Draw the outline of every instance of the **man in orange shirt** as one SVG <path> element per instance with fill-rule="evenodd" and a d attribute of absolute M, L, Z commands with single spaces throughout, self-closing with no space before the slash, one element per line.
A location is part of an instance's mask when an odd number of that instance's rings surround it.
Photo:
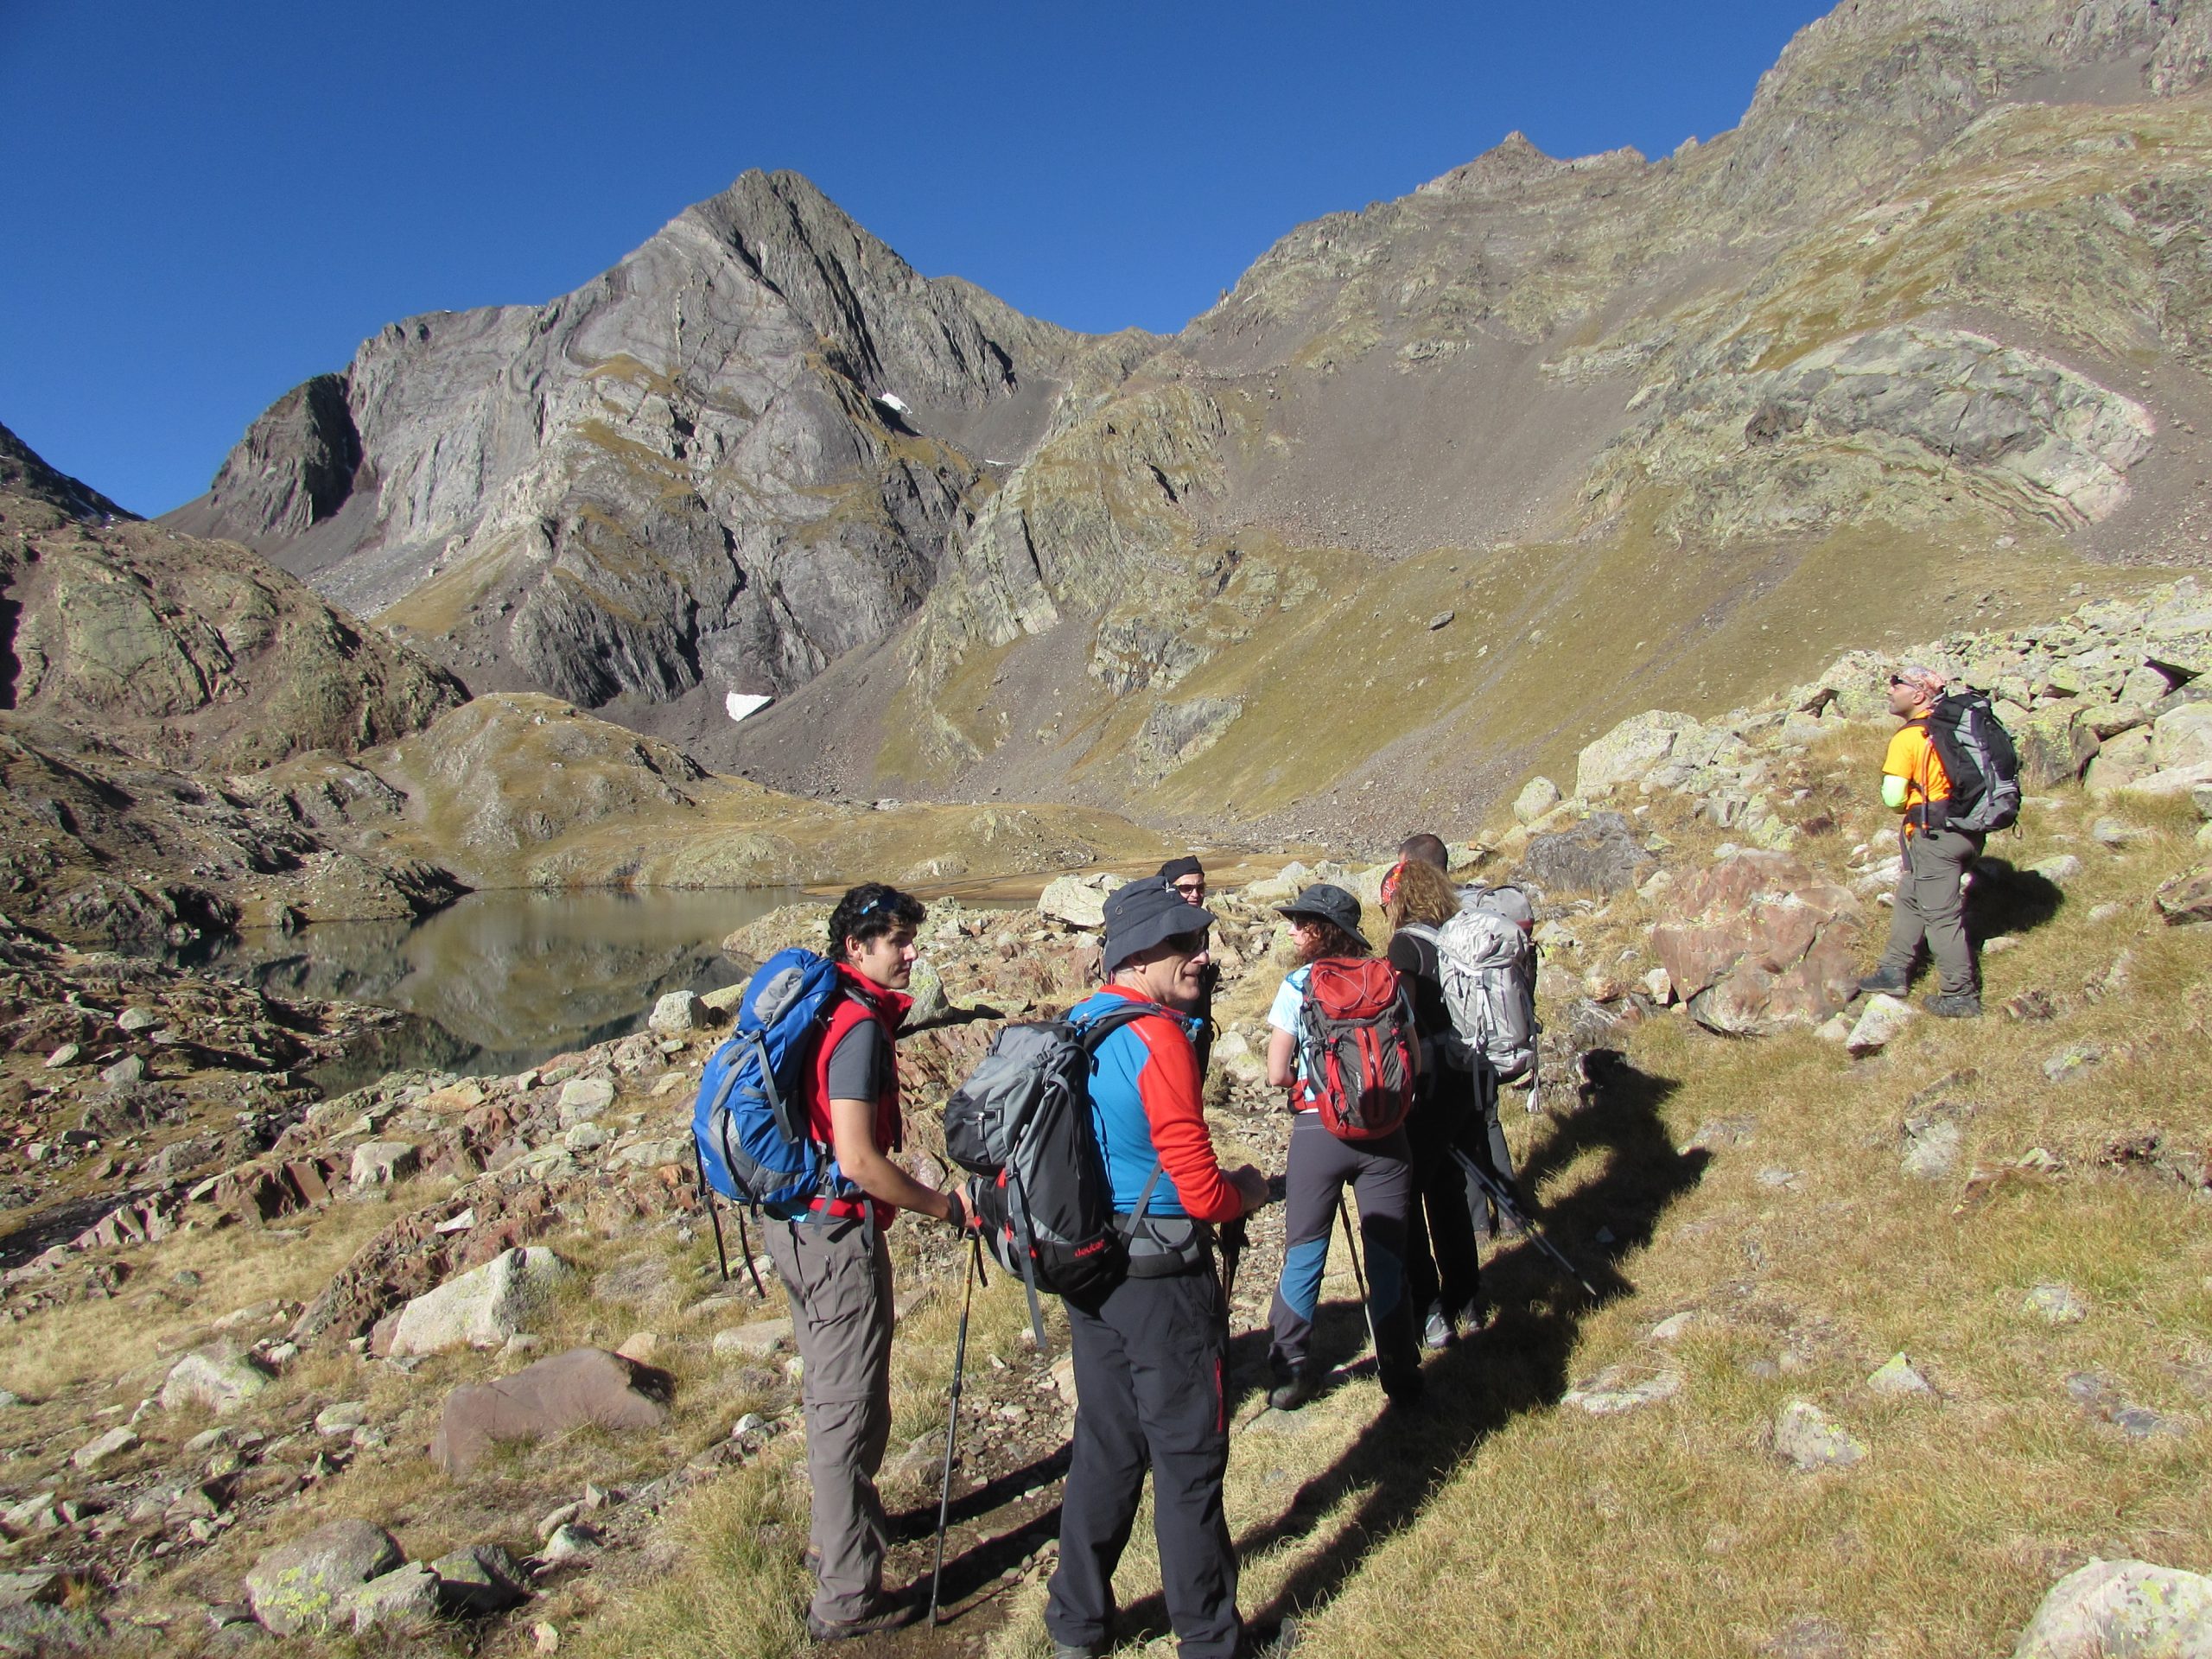
<path fill-rule="evenodd" d="M 1923 940 L 1938 968 L 1940 986 L 1923 1004 L 1939 1017 L 1979 1017 L 1981 1007 L 1973 949 L 1964 922 L 1964 877 L 1986 842 L 1983 835 L 1950 829 L 1944 814 L 1951 785 L 1928 729 L 1929 715 L 1945 689 L 1945 677 L 1923 666 L 1908 665 L 1888 679 L 1889 709 L 1906 722 L 1891 739 L 1883 766 L 1884 804 L 1904 814 L 1901 836 L 1902 866 L 1887 948 L 1875 971 L 1859 982 L 1865 992 L 1904 994 Z"/>

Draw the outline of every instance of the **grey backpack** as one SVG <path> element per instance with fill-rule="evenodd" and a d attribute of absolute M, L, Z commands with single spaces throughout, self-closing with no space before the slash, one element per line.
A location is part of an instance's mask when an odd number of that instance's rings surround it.
<path fill-rule="evenodd" d="M 1516 1081 L 1528 1072 L 1535 1062 L 1540 1027 L 1535 1015 L 1535 950 L 1527 928 L 1534 915 L 1526 895 L 1515 887 L 1477 887 L 1462 889 L 1460 912 L 1438 929 L 1415 925 L 1406 930 L 1431 941 L 1436 948 L 1443 999 L 1461 1045 L 1460 1052 L 1448 1056 L 1463 1069 L 1471 1069 L 1478 1056 L 1503 1081 Z"/>

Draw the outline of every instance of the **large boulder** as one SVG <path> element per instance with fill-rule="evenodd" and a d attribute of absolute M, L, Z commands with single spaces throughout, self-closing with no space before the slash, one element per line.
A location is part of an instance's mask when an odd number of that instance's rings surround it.
<path fill-rule="evenodd" d="M 2212 1651 L 2212 1578 L 2140 1561 L 2093 1560 L 2056 1583 L 2018 1639 L 2012 1659 L 2198 1659 Z"/>
<path fill-rule="evenodd" d="M 1521 874 L 1542 891 L 1567 890 L 1611 894 L 1626 890 L 1637 883 L 1642 868 L 1656 860 L 1637 840 L 1627 817 L 1615 811 L 1594 813 L 1569 830 L 1534 836 L 1527 845 Z"/>
<path fill-rule="evenodd" d="M 1103 904 L 1108 894 L 1127 883 L 1125 878 L 1105 873 L 1093 874 L 1058 876 L 1047 885 L 1037 905 L 1041 916 L 1081 929 L 1097 930 L 1103 927 Z"/>
<path fill-rule="evenodd" d="M 1516 821 L 1524 825 L 1534 823 L 1559 804 L 1562 798 L 1555 784 L 1548 778 L 1540 776 L 1531 779 L 1515 800 L 1512 810 Z"/>
<path fill-rule="evenodd" d="M 668 1038 L 683 1037 L 709 1022 L 711 1012 L 699 996 L 687 988 L 665 993 L 657 1001 L 648 1020 L 649 1029 L 658 1035 Z"/>
<path fill-rule="evenodd" d="M 2161 918 L 2169 925 L 2195 925 L 2212 921 L 2212 868 L 2199 866 L 2180 873 L 2166 880 L 2158 890 L 2153 901 Z"/>
<path fill-rule="evenodd" d="M 2212 785 L 2212 760 L 2158 770 L 2134 778 L 2125 786 L 2137 793 L 2150 796 L 2196 795 L 2208 785 Z"/>
<path fill-rule="evenodd" d="M 159 1398 L 164 1410 L 198 1406 L 220 1415 L 234 1412 L 267 1387 L 270 1378 L 237 1344 L 226 1343 L 190 1352 L 180 1358 L 168 1373 Z"/>
<path fill-rule="evenodd" d="M 448 1611 L 469 1616 L 499 1613 L 529 1599 L 526 1576 L 503 1547 L 480 1544 L 456 1549 L 430 1563 L 438 1580 L 442 1601 Z"/>
<path fill-rule="evenodd" d="M 2152 725 L 2152 757 L 2157 771 L 2212 762 L 2212 702 L 2185 702 L 2160 715 Z"/>
<path fill-rule="evenodd" d="M 340 1601 L 352 1591 L 401 1567 L 404 1557 L 395 1540 L 384 1529 L 363 1520 L 349 1518 L 329 1522 L 295 1541 L 264 1551 L 244 1576 L 247 1600 L 255 1616 L 264 1627 L 279 1635 L 322 1630 L 340 1619 Z"/>
<path fill-rule="evenodd" d="M 550 1248 L 519 1246 L 409 1302 L 399 1314 L 389 1351 L 395 1357 L 432 1353 L 462 1346 L 496 1347 L 523 1330 L 530 1315 L 573 1271 Z"/>
<path fill-rule="evenodd" d="M 440 1580 L 435 1572 L 419 1562 L 409 1563 L 354 1588 L 340 1599 L 340 1611 L 358 1635 L 377 1628 L 397 1633 L 424 1631 L 434 1623 L 441 1609 Z"/>
<path fill-rule="evenodd" d="M 602 1350 L 583 1347 L 535 1363 L 509 1376 L 487 1383 L 462 1386 L 448 1396 L 429 1455 L 450 1475 L 467 1474 L 496 1441 L 542 1439 L 590 1424 L 612 1430 L 658 1428 L 667 1421 L 667 1375 Z"/>
<path fill-rule="evenodd" d="M 1652 930 L 1653 946 L 1676 992 L 1698 1022 L 1723 1034 L 1760 1034 L 1791 1024 L 1815 1025 L 1843 1007 L 1855 994 L 1861 942 L 1859 902 L 1848 891 L 1828 882 L 1790 855 L 1745 850 L 1684 880 L 1672 889 L 1668 918 Z"/>
<path fill-rule="evenodd" d="M 2080 708 L 2066 704 L 2036 711 L 2010 728 L 2018 753 L 2020 782 L 2029 790 L 2046 789 L 2079 779 L 2099 751 L 2100 741 Z"/>
<path fill-rule="evenodd" d="M 420 1166 L 420 1154 L 413 1143 L 395 1140 L 373 1140 L 354 1147 L 350 1171 L 350 1185 L 356 1190 L 393 1185 L 413 1174 Z"/>
<path fill-rule="evenodd" d="M 1618 785 L 1637 782 L 1669 758 L 1681 733 L 1696 730 L 1700 723 L 1689 715 L 1652 709 L 1629 718 L 1580 752 L 1574 794 L 1586 798 Z"/>

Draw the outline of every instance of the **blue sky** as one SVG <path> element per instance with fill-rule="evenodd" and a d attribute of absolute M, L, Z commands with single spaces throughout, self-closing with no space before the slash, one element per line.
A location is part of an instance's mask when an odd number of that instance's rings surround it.
<path fill-rule="evenodd" d="M 1555 156 L 1631 144 L 1652 155 L 1736 124 L 1761 74 L 1821 0 L 1594 0 L 1580 6 L 1483 3 L 1059 4 L 808 0 L 803 4 L 493 5 L 392 0 L 373 6 L 0 0 L 0 153 L 9 156 L 8 254 L 0 263 L 0 419 L 56 465 L 148 514 L 196 495 L 252 416 L 300 379 L 344 365 L 361 337 L 415 312 L 543 300 L 577 286 L 748 167 L 798 169 L 925 273 L 963 275 L 1028 312 L 1076 328 L 1179 328 L 1284 232 L 1319 214 L 1404 194 L 1520 129 Z"/>

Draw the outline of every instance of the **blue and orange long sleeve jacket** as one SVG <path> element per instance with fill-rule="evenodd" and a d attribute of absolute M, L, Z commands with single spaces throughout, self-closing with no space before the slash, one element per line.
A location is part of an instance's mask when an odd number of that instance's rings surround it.
<path fill-rule="evenodd" d="M 1200 1079 L 1192 1045 L 1200 1021 L 1117 987 L 1107 987 L 1077 1005 L 1070 1015 L 1078 1020 L 1121 1001 L 1139 1002 L 1152 1011 L 1110 1033 L 1096 1050 L 1090 1090 L 1094 1122 L 1117 1213 L 1134 1213 L 1156 1164 L 1160 1172 L 1146 1213 L 1222 1223 L 1242 1214 L 1242 1198 L 1222 1173 L 1204 1121 Z"/>

